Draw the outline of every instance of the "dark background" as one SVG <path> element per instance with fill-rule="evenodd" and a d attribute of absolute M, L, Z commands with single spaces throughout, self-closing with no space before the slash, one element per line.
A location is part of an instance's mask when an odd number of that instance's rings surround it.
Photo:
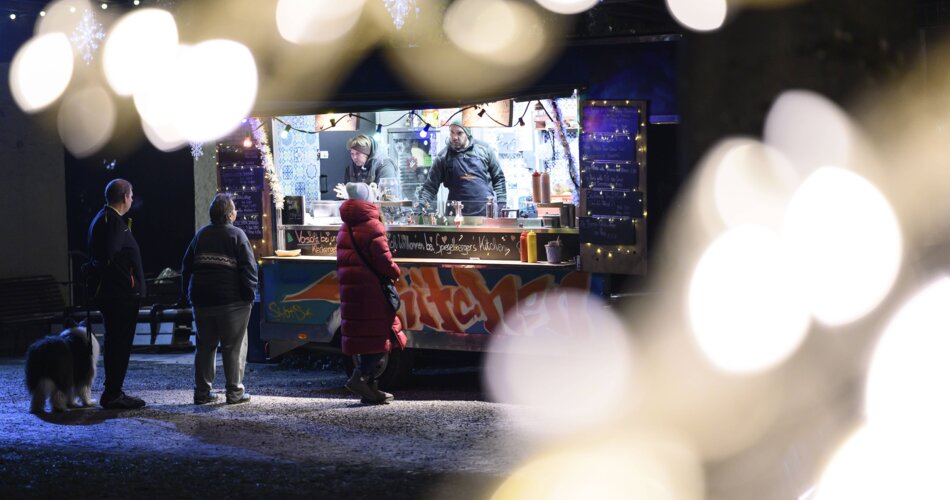
<path fill-rule="evenodd" d="M 689 33 L 670 19 L 664 0 L 605 0 L 584 14 L 575 16 L 563 53 L 546 71 L 514 92 L 514 96 L 560 95 L 577 87 L 590 99 L 647 99 L 651 122 L 648 129 L 648 183 L 649 239 L 653 241 L 686 178 L 703 154 L 720 139 L 736 135 L 760 136 L 765 116 L 773 101 L 786 89 L 803 89 L 817 91 L 849 110 L 871 99 L 932 54 L 931 48 L 944 37 L 950 14 L 947 1 L 838 0 L 804 1 L 778 9 L 745 9 L 732 16 L 721 30 L 711 33 Z M 181 253 L 194 231 L 193 161 L 187 149 L 171 153 L 158 152 L 144 141 L 135 149 L 104 153 L 81 161 L 67 155 L 65 163 L 70 250 L 85 250 L 84 236 L 87 223 L 102 203 L 102 186 L 116 175 L 129 179 L 135 187 L 136 203 L 131 211 L 148 275 L 153 276 L 166 267 L 177 268 Z M 258 102 L 258 109 L 286 108 L 296 114 L 393 109 L 422 109 L 430 102 L 401 83 L 387 68 L 379 53 L 372 53 L 356 65 L 330 100 L 315 103 L 305 95 L 284 95 L 280 103 Z M 31 35 L 36 12 L 46 2 L 31 0 L 0 0 L 0 15 L 19 9 L 22 17 L 13 23 L 0 16 L 0 60 L 9 61 L 18 46 Z M 340 181 L 347 161 L 344 144 L 351 132 L 321 134 L 322 148 L 332 152 L 323 164 L 329 187 Z M 118 8 L 132 2 L 109 1 Z M 372 125 L 367 122 L 361 130 L 372 132 Z M 145 6 L 157 0 L 142 0 Z"/>

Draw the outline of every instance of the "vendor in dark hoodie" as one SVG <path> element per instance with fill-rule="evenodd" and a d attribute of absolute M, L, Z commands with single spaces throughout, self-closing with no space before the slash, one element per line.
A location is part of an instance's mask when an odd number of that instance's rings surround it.
<path fill-rule="evenodd" d="M 397 178 L 397 173 L 395 163 L 379 150 L 377 143 L 369 136 L 360 134 L 350 139 L 347 143 L 350 155 L 351 161 L 344 173 L 344 183 L 336 185 L 335 190 L 338 198 L 347 199 L 345 184 L 353 182 L 369 184 L 374 183 L 378 185 L 381 178 Z"/>

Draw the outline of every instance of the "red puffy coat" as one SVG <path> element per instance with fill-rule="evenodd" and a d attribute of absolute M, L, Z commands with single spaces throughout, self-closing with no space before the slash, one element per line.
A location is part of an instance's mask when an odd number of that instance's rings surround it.
<path fill-rule="evenodd" d="M 339 232 L 337 243 L 337 264 L 340 292 L 342 327 L 342 352 L 348 355 L 377 353 L 390 351 L 392 334 L 396 334 L 401 348 L 407 342 L 400 321 L 384 297 L 378 278 L 366 265 L 354 249 L 354 243 L 358 245 L 363 255 L 380 275 L 393 279 L 400 278 L 400 269 L 393 260 L 388 244 L 384 224 L 380 221 L 379 210 L 373 203 L 360 200 L 347 200 L 341 205 L 340 214 L 344 223 Z M 347 227 L 352 227 L 356 242 L 351 240 Z"/>

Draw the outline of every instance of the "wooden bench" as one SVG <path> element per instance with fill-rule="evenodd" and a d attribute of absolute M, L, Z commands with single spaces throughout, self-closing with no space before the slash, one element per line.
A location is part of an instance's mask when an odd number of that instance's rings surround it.
<path fill-rule="evenodd" d="M 34 341 L 49 334 L 51 325 L 62 320 L 66 307 L 61 286 L 51 275 L 0 279 L 0 355 L 13 356 L 21 356 Z"/>

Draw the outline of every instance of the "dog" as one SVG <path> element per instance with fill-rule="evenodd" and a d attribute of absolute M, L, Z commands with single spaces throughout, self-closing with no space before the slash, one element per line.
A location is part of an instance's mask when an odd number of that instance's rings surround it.
<path fill-rule="evenodd" d="M 67 328 L 57 336 L 48 336 L 38 340 L 29 347 L 26 354 L 25 379 L 27 388 L 31 394 L 30 412 L 36 414 L 45 412 L 46 399 L 49 399 L 54 412 L 64 412 L 68 408 L 78 408 L 77 397 L 83 407 L 92 407 L 91 388 L 96 372 L 96 365 L 99 354 L 99 343 L 94 335 L 89 334 L 84 324 L 81 323 Z"/>

